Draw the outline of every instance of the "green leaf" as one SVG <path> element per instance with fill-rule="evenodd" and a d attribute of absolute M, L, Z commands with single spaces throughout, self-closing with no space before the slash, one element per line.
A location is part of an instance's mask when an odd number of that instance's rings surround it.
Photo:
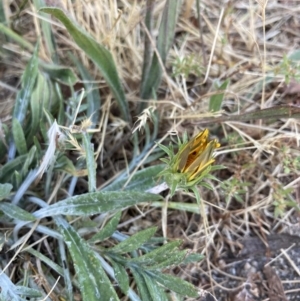
<path fill-rule="evenodd" d="M 114 247 L 109 250 L 116 253 L 127 253 L 136 250 L 151 238 L 155 233 L 157 229 L 157 227 L 152 227 L 147 229 L 146 229 L 139 232 L 126 239 L 118 244 Z"/>
<path fill-rule="evenodd" d="M 34 52 L 26 67 L 24 72 L 22 76 L 22 89 L 18 92 L 15 104 L 13 114 L 13 118 L 15 118 L 19 121 L 22 126 L 24 122 L 27 112 L 28 105 L 33 91 L 35 86 L 36 80 L 38 73 L 38 55 L 39 45 L 37 44 Z"/>
<path fill-rule="evenodd" d="M 159 30 L 158 38 L 157 43 L 157 49 L 160 56 L 162 62 L 165 63 L 169 50 L 173 42 L 175 29 L 176 24 L 177 20 L 180 1 L 167 0 L 164 9 Z M 143 73 L 142 77 L 141 92 L 140 91 L 141 98 L 146 99 L 152 98 L 153 94 L 153 90 L 155 93 L 160 84 L 162 75 L 162 72 L 159 60 L 156 53 L 154 53 L 152 60 L 151 66 L 149 68 L 149 58 L 144 57 L 145 64 L 147 64 L 147 66 L 143 68 Z M 146 53 L 150 50 L 145 49 Z M 150 53 L 147 54 L 149 57 Z"/>
<path fill-rule="evenodd" d="M 42 297 L 42 293 L 39 291 L 35 289 L 30 288 L 23 286 L 16 286 L 15 292 L 19 295 L 22 296 L 32 298 L 40 298 Z"/>
<path fill-rule="evenodd" d="M 1 23 L 6 24 L 9 22 L 8 21 L 7 19 L 10 19 L 8 18 L 6 18 L 5 12 L 6 10 L 4 6 L 4 1 L 0 1 L 0 25 Z M 7 41 L 3 36 L 1 33 L 0 38 L 1 43 L 7 42 Z"/>
<path fill-rule="evenodd" d="M 167 301 L 169 300 L 166 295 L 163 288 L 151 277 L 146 274 L 148 273 L 143 273 L 142 275 L 144 279 L 147 286 L 149 292 L 152 298 L 152 300 L 159 301 Z"/>
<path fill-rule="evenodd" d="M 113 58 L 110 52 L 104 47 L 98 43 L 91 37 L 86 33 L 76 24 L 68 18 L 64 11 L 58 8 L 42 8 L 40 11 L 50 14 L 54 16 L 62 22 L 76 43 L 93 61 L 99 69 L 107 82 L 109 86 L 112 90 L 115 96 L 120 109 L 124 120 L 130 122 L 131 120 L 129 112 L 128 105 L 117 71 Z"/>
<path fill-rule="evenodd" d="M 210 97 L 209 106 L 209 111 L 215 112 L 220 110 L 221 108 L 224 96 L 224 93 L 217 93 L 219 94 L 215 94 Z M 214 88 L 218 91 L 224 91 L 226 90 L 229 83 L 229 79 L 228 79 L 221 84 L 220 84 L 216 82 L 214 86 Z"/>
<path fill-rule="evenodd" d="M 194 203 L 183 203 L 179 201 L 175 202 L 168 202 L 168 209 L 182 210 L 183 211 L 190 212 L 194 213 L 199 214 L 199 208 L 198 204 Z M 165 206 L 165 202 L 154 202 L 149 205 L 153 207 L 158 207 L 162 208 Z"/>
<path fill-rule="evenodd" d="M 50 25 L 51 20 L 51 16 L 41 13 L 41 18 L 38 18 L 38 22 L 40 23 L 40 27 L 42 30 L 42 36 L 48 51 L 47 55 L 49 54 L 53 61 L 57 61 L 55 47 L 55 39 L 51 29 L 51 23 Z M 34 5 L 37 11 L 43 6 L 46 1 L 42 0 L 33 0 Z"/>
<path fill-rule="evenodd" d="M 6 273 L 1 272 L 0 283 L 1 290 L 0 295 L 0 300 L 3 301 L 11 300 L 15 301 L 26 301 L 25 299 L 21 298 L 18 294 L 17 289 L 18 291 L 18 286 L 16 286 L 6 274 Z"/>
<path fill-rule="evenodd" d="M 199 262 L 205 258 L 204 255 L 197 253 L 192 253 L 188 255 L 187 255 L 183 261 L 182 263 L 183 265 L 192 263 Z"/>
<path fill-rule="evenodd" d="M 141 92 L 142 92 L 144 85 L 145 87 L 146 81 L 145 80 L 148 75 L 151 66 L 153 55 L 153 47 L 151 39 L 152 38 L 147 35 L 149 34 L 145 34 L 144 41 L 144 45 L 143 64 L 142 71 L 141 88 Z M 147 29 L 150 34 L 152 33 L 153 16 L 154 6 L 154 2 L 148 0 L 147 4 L 147 8 L 146 13 L 145 20 L 144 22 Z"/>
<path fill-rule="evenodd" d="M 88 174 L 88 191 L 91 192 L 95 192 L 96 190 L 96 164 L 94 156 L 94 146 L 90 141 L 90 137 L 88 133 L 87 132 L 83 132 L 81 136 L 82 138 L 85 154 L 86 163 Z"/>
<path fill-rule="evenodd" d="M 174 155 L 173 151 L 168 147 L 164 145 L 160 144 L 157 144 L 159 148 L 161 148 L 169 157 L 173 157 Z"/>
<path fill-rule="evenodd" d="M 13 160 L 10 161 L 1 167 L 0 168 L 0 183 L 4 183 L 12 181 L 11 180 L 11 178 L 15 170 L 20 170 L 25 161 L 27 157 L 27 155 L 21 155 L 23 156 L 19 156 Z"/>
<path fill-rule="evenodd" d="M 82 294 L 83 301 L 97 301 L 101 300 L 120 301 L 108 277 L 104 271 L 100 262 L 93 250 L 89 246 L 79 235 L 74 229 L 73 227 L 60 217 L 56 217 L 55 220 L 58 226 L 71 255 L 75 268 L 78 279 L 80 290 Z"/>
<path fill-rule="evenodd" d="M 288 58 L 291 60 L 296 61 L 300 61 L 300 50 L 296 50 L 294 51 L 290 54 L 289 54 Z"/>
<path fill-rule="evenodd" d="M 18 171 L 14 171 L 12 176 L 12 180 L 11 183 L 12 181 L 13 186 L 17 188 L 21 186 L 23 178 L 21 175 Z"/>
<path fill-rule="evenodd" d="M 34 49 L 34 48 L 31 43 L 30 43 L 24 38 L 19 35 L 13 30 L 6 26 L 2 23 L 0 23 L 0 32 L 2 32 L 8 37 L 12 40 L 14 41 L 22 47 L 23 47 L 30 51 L 31 53 Z M 1 2 L 2 4 L 2 1 Z"/>
<path fill-rule="evenodd" d="M 63 272 L 63 268 L 58 265 L 58 264 L 54 262 L 46 256 L 40 252 L 32 248 L 28 248 L 24 247 L 26 248 L 22 249 L 22 252 L 26 252 L 25 251 L 33 255 L 34 257 L 34 258 L 38 259 L 42 262 L 43 262 L 47 265 L 53 270 L 57 273 L 62 276 L 64 275 Z"/>
<path fill-rule="evenodd" d="M 31 59 L 30 59 L 22 76 L 22 88 L 18 93 L 16 99 L 14 107 L 13 115 L 13 119 L 17 119 L 21 126 L 23 126 L 27 112 L 28 107 L 30 99 L 34 89 L 37 76 L 38 72 L 38 50 L 39 48 L 37 43 L 35 50 Z M 8 157 L 10 160 L 14 159 L 16 150 L 15 140 L 14 142 L 12 138 L 10 145 Z"/>
<path fill-rule="evenodd" d="M 233 122 L 241 121 L 245 122 L 251 120 L 256 120 L 260 119 L 265 120 L 272 119 L 274 120 L 284 118 L 300 118 L 300 107 L 293 105 L 281 105 L 279 106 L 274 106 L 270 108 L 260 110 L 256 110 L 242 114 L 232 114 L 231 116 L 227 116 L 208 118 L 204 118 L 198 121 L 197 120 L 197 125 L 213 124 L 226 122 L 229 121 L 235 121 Z"/>
<path fill-rule="evenodd" d="M 36 85 L 36 86 L 31 96 L 30 101 L 30 107 L 31 111 L 30 116 L 31 121 L 29 134 L 25 135 L 27 136 L 27 141 L 28 145 L 32 144 L 34 137 L 40 129 L 40 124 L 42 121 L 43 111 L 43 107 L 48 107 L 48 105 L 50 97 L 50 92 L 49 87 L 45 78 L 42 74 L 39 73 L 37 78 Z"/>
<path fill-rule="evenodd" d="M 77 176 L 79 172 L 80 175 L 80 171 L 81 170 L 77 171 L 75 165 L 74 167 L 73 161 L 68 158 L 67 156 L 63 155 L 62 156 L 58 156 L 60 157 L 56 160 L 54 167 L 55 167 L 55 169 L 63 171 L 70 174 L 74 176 Z"/>
<path fill-rule="evenodd" d="M 21 125 L 19 121 L 15 118 L 13 118 L 12 124 L 12 128 L 13 138 L 19 155 L 22 155 L 27 154 L 28 151 L 25 137 L 22 126 Z"/>
<path fill-rule="evenodd" d="M 144 202 L 149 202 L 156 201 L 162 198 L 161 196 L 148 193 L 144 193 L 135 191 L 117 191 L 113 192 L 98 192 L 83 194 L 68 198 L 45 208 L 39 210 L 34 213 L 37 218 L 42 218 L 47 216 L 66 215 L 88 215 L 123 209 L 129 206 Z"/>
<path fill-rule="evenodd" d="M 37 150 L 35 145 L 33 145 L 26 156 L 26 158 L 23 162 L 22 166 L 20 170 L 22 174 L 23 177 L 27 176 L 28 172 L 29 169 L 31 165 L 35 162 L 36 156 L 36 152 Z"/>
<path fill-rule="evenodd" d="M 17 206 L 10 203 L 5 202 L 1 202 L 0 205 L 0 211 L 1 209 L 4 213 L 6 215 L 14 219 L 20 220 L 23 221 L 35 221 L 36 219 L 33 215 Z"/>
<path fill-rule="evenodd" d="M 115 231 L 119 223 L 121 216 L 122 212 L 120 211 L 114 215 L 104 227 L 103 229 L 102 229 L 92 237 L 89 241 L 91 243 L 98 241 L 102 241 L 112 236 L 112 235 Z"/>
<path fill-rule="evenodd" d="M 142 301 L 153 301 L 147 287 L 147 285 L 144 278 L 139 272 L 137 269 L 133 268 L 131 268 L 131 271 L 132 273 L 138 288 L 139 293 Z"/>
<path fill-rule="evenodd" d="M 56 65 L 42 64 L 42 68 L 45 73 L 49 75 L 49 77 L 63 84 L 70 86 L 70 85 L 74 85 L 78 80 L 78 79 L 76 75 L 71 68 Z"/>
<path fill-rule="evenodd" d="M 161 165 L 157 165 L 145 168 L 135 173 L 135 174 L 131 179 L 129 183 L 127 184 L 125 188 L 123 188 L 126 183 L 127 183 L 128 179 L 128 178 L 121 180 L 113 182 L 112 184 L 104 188 L 102 191 L 115 191 L 123 189 L 126 191 L 127 190 L 145 191 L 150 188 L 159 184 L 158 177 L 157 178 L 158 174 L 166 167 L 164 165 L 160 164 Z"/>
<path fill-rule="evenodd" d="M 80 74 L 86 91 L 87 107 L 87 115 L 88 117 L 92 116 L 93 127 L 94 126 L 98 123 L 100 119 L 99 115 L 100 116 L 99 112 L 101 104 L 101 100 L 99 92 L 99 89 L 95 83 L 92 82 L 95 80 L 90 74 L 83 64 L 72 54 L 70 54 L 70 56 L 73 62 L 76 66 Z"/>
<path fill-rule="evenodd" d="M 123 266 L 116 262 L 110 259 L 111 262 L 113 267 L 114 273 L 114 275 L 123 293 L 127 295 L 127 293 L 129 289 L 129 278 L 125 268 Z"/>
<path fill-rule="evenodd" d="M 176 277 L 158 272 L 153 272 L 149 273 L 150 272 L 146 273 L 149 275 L 164 286 L 169 289 L 181 295 L 185 296 L 194 297 L 194 298 L 198 296 L 197 290 L 196 289 L 192 284 L 185 281 L 177 277 Z"/>
<path fill-rule="evenodd" d="M 174 36 L 178 14 L 180 6 L 180 1 L 175 1 L 170 0 L 166 1 L 162 17 L 158 35 L 157 48 L 159 52 L 163 62 L 165 62 L 166 61 L 169 50 L 173 44 Z"/>
<path fill-rule="evenodd" d="M 12 185 L 8 183 L 2 184 L 0 182 L 0 201 L 8 197 L 9 196 L 11 191 L 13 187 Z"/>
<path fill-rule="evenodd" d="M 180 240 L 176 240 L 168 243 L 148 253 L 138 257 L 130 259 L 127 263 L 139 263 L 139 264 L 144 266 L 145 265 L 150 266 L 161 262 L 165 260 L 166 260 L 166 256 L 174 251 L 182 243 Z"/>
<path fill-rule="evenodd" d="M 176 250 L 176 251 L 172 253 L 168 253 L 164 254 L 165 255 L 160 258 L 159 257 L 158 263 L 153 265 L 149 266 L 149 269 L 154 270 L 160 270 L 164 269 L 181 264 L 186 256 L 187 252 L 187 250 L 181 250 L 183 251 Z"/>

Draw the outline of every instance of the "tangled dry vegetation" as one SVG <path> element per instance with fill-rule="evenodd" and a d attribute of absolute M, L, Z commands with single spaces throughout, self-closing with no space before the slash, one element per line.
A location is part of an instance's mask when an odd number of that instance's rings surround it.
<path fill-rule="evenodd" d="M 151 129 L 150 110 L 155 111 L 159 117 L 158 141 L 167 145 L 174 130 L 181 136 L 186 130 L 190 137 L 206 127 L 221 143 L 216 162 L 227 167 L 213 174 L 220 180 L 211 182 L 213 189 L 199 188 L 205 207 L 204 217 L 195 212 L 195 200 L 192 194 L 178 193 L 168 202 L 186 205 L 182 210 L 153 206 L 133 207 L 123 212 L 118 231 L 131 234 L 153 225 L 159 226 L 160 234 L 172 239 L 184 240 L 183 248 L 205 255 L 205 260 L 169 271 L 209 293 L 200 300 L 209 300 L 214 296 L 218 301 L 291 300 L 300 300 L 299 178 L 299 122 L 297 118 L 277 118 L 276 112 L 279 108 L 298 105 L 300 85 L 297 81 L 300 73 L 299 66 L 300 25 L 299 2 L 282 0 L 258 1 L 231 1 L 225 2 L 204 0 L 200 1 L 200 24 L 197 15 L 197 0 L 183 0 L 175 32 L 175 37 L 163 71 L 162 82 L 154 98 L 142 101 L 139 94 L 140 88 L 144 46 L 143 38 L 146 34 L 156 36 L 165 1 L 62 1 L 57 0 L 47 4 L 62 7 L 89 33 L 112 53 L 125 90 L 132 118 L 141 129 L 137 131 L 141 146 L 145 143 L 146 135 L 142 128 L 146 122 Z M 57 54 L 62 65 L 75 66 L 68 53 L 70 52 L 87 67 L 101 93 L 101 118 L 99 125 L 101 131 L 93 136 L 94 142 L 100 149 L 97 173 L 97 186 L 103 187 L 124 169 L 132 154 L 132 146 L 128 139 L 133 129 L 121 118 L 113 96 L 95 66 L 74 42 L 62 25 L 52 17 L 52 28 L 55 38 Z M 18 85 L 25 64 L 30 54 L 19 47 L 16 43 L 11 42 L 4 45 L 6 50 L 16 54 L 14 61 L 8 60 L 3 56 L 1 66 L 2 89 L 1 106 L 1 123 L 10 124 L 10 114 Z M 18 2 L 8 1 L 5 13 L 13 16 L 14 28 L 33 45 L 41 33 L 35 6 L 27 2 L 27 7 L 18 14 Z M 147 32 L 144 21 L 147 5 L 153 2 L 154 29 L 152 33 Z M 38 57 L 46 61 L 51 61 L 51 55 L 42 38 Z M 211 98 L 221 95 L 222 104 L 220 110 L 211 113 L 209 109 Z M 86 181 L 80 179 L 76 191 L 86 191 Z M 260 110 L 274 108 L 269 117 L 259 115 Z M 73 89 L 83 87 L 79 81 Z M 149 108 L 139 115 L 140 108 Z M 71 92 L 67 90 L 63 92 L 67 95 Z M 151 156 L 151 148 L 146 156 Z M 152 166 L 159 161 L 152 161 Z"/>

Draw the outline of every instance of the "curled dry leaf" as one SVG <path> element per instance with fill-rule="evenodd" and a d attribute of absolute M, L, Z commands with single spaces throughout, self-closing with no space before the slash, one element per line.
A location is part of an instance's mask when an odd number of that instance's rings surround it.
<path fill-rule="evenodd" d="M 268 284 L 268 288 L 269 300 L 272 301 L 287 301 L 287 299 L 285 295 L 283 286 L 281 281 L 275 270 L 269 265 L 266 265 L 263 270 L 264 273 L 267 279 Z"/>

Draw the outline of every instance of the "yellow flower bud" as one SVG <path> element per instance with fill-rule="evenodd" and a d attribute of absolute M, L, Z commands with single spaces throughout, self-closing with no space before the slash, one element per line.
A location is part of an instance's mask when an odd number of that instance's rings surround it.
<path fill-rule="evenodd" d="M 216 139 L 209 140 L 209 130 L 205 129 L 199 133 L 189 141 L 182 143 L 179 140 L 179 148 L 178 153 L 174 154 L 172 145 L 168 148 L 164 146 L 158 145 L 169 155 L 169 159 L 160 159 L 167 164 L 167 168 L 160 173 L 164 178 L 171 190 L 171 194 L 172 196 L 177 188 L 186 190 L 193 189 L 196 185 L 200 184 L 209 173 L 211 164 L 215 162 L 214 155 L 214 150 L 220 147 L 220 145 Z"/>
<path fill-rule="evenodd" d="M 196 179 L 201 173 L 204 170 L 216 160 L 213 157 L 213 151 L 221 146 L 216 139 L 208 141 L 209 133 L 208 129 L 205 130 L 201 132 L 184 145 L 180 151 L 176 154 L 175 167 L 177 172 L 184 173 L 187 177 L 187 181 L 191 181 Z"/>

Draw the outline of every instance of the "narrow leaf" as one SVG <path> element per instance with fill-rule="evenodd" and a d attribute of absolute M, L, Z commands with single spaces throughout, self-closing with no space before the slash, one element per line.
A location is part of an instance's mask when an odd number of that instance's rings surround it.
<path fill-rule="evenodd" d="M 162 62 L 165 63 L 168 53 L 173 41 L 174 37 L 175 27 L 178 15 L 178 8 L 180 4 L 179 1 L 167 0 L 164 9 L 159 31 L 157 45 L 157 49 L 160 56 Z M 144 71 L 148 73 L 142 76 L 143 80 L 142 82 L 140 95 L 144 99 L 148 99 L 152 97 L 154 91 L 155 93 L 160 84 L 162 75 L 162 72 L 159 60 L 156 53 L 154 53 L 152 61 L 150 68 L 144 68 Z M 149 51 L 146 48 L 145 51 Z"/>
<path fill-rule="evenodd" d="M 85 152 L 85 156 L 87 169 L 88 173 L 88 188 L 89 192 L 95 192 L 96 190 L 96 164 L 94 156 L 94 143 L 93 145 L 90 141 L 89 133 L 85 132 L 83 133 L 82 134 L 82 139 Z"/>
<path fill-rule="evenodd" d="M 114 247 L 110 249 L 112 252 L 123 253 L 127 253 L 133 251 L 137 249 L 151 238 L 155 233 L 157 229 L 157 227 L 152 227 L 147 229 L 146 229 L 139 232 L 135 234 L 123 241 L 118 244 Z"/>
<path fill-rule="evenodd" d="M 62 276 L 63 276 L 63 268 L 58 265 L 58 264 L 54 262 L 49 258 L 40 252 L 32 248 L 26 248 L 22 250 L 22 252 L 26 251 L 34 256 L 34 258 L 38 259 L 42 262 L 43 262 L 47 265 L 53 270 Z"/>
<path fill-rule="evenodd" d="M 224 93 L 219 93 L 215 94 L 210 97 L 209 106 L 209 111 L 215 112 L 220 110 L 221 108 L 224 96 Z M 229 80 L 227 80 L 222 83 L 222 84 L 215 83 L 214 88 L 218 91 L 224 91 L 226 90 L 229 83 Z"/>
<path fill-rule="evenodd" d="M 115 95 L 117 101 L 122 114 L 124 120 L 130 122 L 130 117 L 127 100 L 126 100 L 124 91 L 123 90 L 112 55 L 107 49 L 98 43 L 91 37 L 86 33 L 76 24 L 68 18 L 64 11 L 58 8 L 42 8 L 40 11 L 51 14 L 61 21 L 64 25 L 77 44 L 93 61 L 97 66 L 110 87 Z"/>
<path fill-rule="evenodd" d="M 46 208 L 41 209 L 36 211 L 34 215 L 38 218 L 42 218 L 47 216 L 66 215 L 88 215 L 102 213 L 110 211 L 118 210 L 143 202 L 150 202 L 160 200 L 161 196 L 152 194 L 133 191 L 116 191 L 114 192 L 98 192 L 83 194 L 68 198 L 52 205 Z"/>
<path fill-rule="evenodd" d="M 0 182 L 0 201 L 8 197 L 13 187 L 12 185 L 8 183 L 2 184 Z"/>
<path fill-rule="evenodd" d="M 18 152 L 19 155 L 22 155 L 27 154 L 28 150 L 26 141 L 22 126 L 21 125 L 19 121 L 15 118 L 13 118 L 12 124 L 12 128 L 13 138 L 15 142 L 16 148 Z"/>
<path fill-rule="evenodd" d="M 104 227 L 104 228 L 94 235 L 94 236 L 88 241 L 92 243 L 98 241 L 102 241 L 112 236 L 112 235 L 115 231 L 119 223 L 122 212 L 120 211 L 114 215 Z"/>
<path fill-rule="evenodd" d="M 275 106 L 270 108 L 249 112 L 242 114 L 234 114 L 230 116 L 225 116 L 214 118 L 204 118 L 200 121 L 193 123 L 193 125 L 197 124 L 200 125 L 220 123 L 230 121 L 245 121 L 262 119 L 262 120 L 286 118 L 300 118 L 300 107 L 293 105 L 283 105 L 279 106 Z M 188 126 L 187 122 L 184 126 Z"/>
<path fill-rule="evenodd" d="M 146 301 L 153 301 L 147 287 L 147 285 L 144 278 L 139 272 L 137 269 L 133 268 L 131 270 L 132 273 L 138 288 L 141 299 L 141 300 Z"/>
<path fill-rule="evenodd" d="M 1 202 L 0 205 L 0 210 L 1 210 L 8 216 L 14 219 L 20 220 L 23 221 L 35 221 L 36 219 L 33 215 L 17 206 L 10 203 L 5 202 Z"/>
<path fill-rule="evenodd" d="M 93 83 L 94 79 L 90 74 L 83 64 L 79 61 L 78 62 L 78 58 L 71 54 L 70 55 L 70 56 L 73 62 L 76 66 L 80 74 L 86 91 L 87 107 L 87 117 L 88 117 L 92 116 L 93 128 L 100 119 L 100 114 L 99 113 L 101 104 L 101 100 L 100 96 L 99 89 L 95 83 Z"/>
<path fill-rule="evenodd" d="M 38 18 L 39 24 L 40 22 L 40 27 L 42 30 L 43 41 L 44 41 L 47 47 L 48 53 L 50 58 L 51 57 L 55 62 L 57 59 L 57 54 L 55 50 L 55 39 L 53 34 L 51 30 L 51 24 L 49 23 L 51 16 L 41 13 L 41 18 Z M 33 0 L 34 5 L 37 11 L 43 6 L 46 1 L 42 0 Z"/>
<path fill-rule="evenodd" d="M 78 80 L 78 79 L 76 75 L 71 68 L 66 67 L 62 66 L 55 65 L 43 64 L 42 67 L 43 71 L 47 74 L 49 75 L 49 77 L 61 83 L 69 86 L 70 85 L 74 85 Z"/>
<path fill-rule="evenodd" d="M 192 284 L 185 281 L 177 277 L 176 277 L 158 272 L 152 273 L 151 271 L 150 276 L 152 277 L 158 282 L 160 283 L 167 288 L 181 295 L 185 296 L 194 297 L 194 298 L 198 296 L 198 294 L 196 289 Z"/>
<path fill-rule="evenodd" d="M 146 78 L 148 75 L 151 66 L 153 54 L 153 47 L 151 41 L 151 37 L 150 37 L 146 34 L 145 35 L 144 40 L 144 44 L 143 65 L 142 72 L 141 87 L 143 87 L 146 83 Z M 154 1 L 152 0 L 147 0 L 146 3 L 147 11 L 146 9 L 145 24 L 147 29 L 150 35 L 152 34 L 153 14 L 154 8 Z M 142 92 L 143 88 L 141 88 Z"/>
<path fill-rule="evenodd" d="M 167 301 L 169 300 L 166 295 L 163 289 L 153 278 L 149 276 L 145 273 L 142 274 L 142 275 L 145 280 L 148 290 L 152 298 L 152 300 L 159 301 Z"/>
<path fill-rule="evenodd" d="M 59 217 L 56 217 L 55 220 L 64 238 L 64 240 L 70 252 L 75 267 L 82 296 L 84 301 L 96 301 L 103 300 L 120 301 L 108 277 L 104 271 L 98 258 L 96 257 L 94 252 L 89 246 L 79 235 L 66 221 Z"/>
<path fill-rule="evenodd" d="M 23 74 L 22 79 L 22 88 L 18 93 L 16 99 L 14 107 L 13 116 L 14 119 L 17 119 L 21 126 L 23 126 L 27 112 L 28 106 L 30 99 L 31 95 L 33 92 L 38 72 L 38 50 L 39 48 L 37 44 L 34 52 L 32 57 L 29 61 Z M 11 136 L 10 146 L 9 148 L 8 159 L 10 160 L 14 159 L 16 151 L 16 147 L 15 142 Z"/>
<path fill-rule="evenodd" d="M 31 121 L 29 134 L 27 136 L 26 134 L 27 138 L 28 145 L 32 144 L 34 137 L 40 129 L 40 125 L 43 114 L 43 108 L 46 107 L 46 109 L 49 102 L 50 96 L 50 94 L 49 87 L 45 78 L 43 75 L 39 73 L 37 77 L 36 86 L 31 96 L 30 101 L 30 117 Z"/>
<path fill-rule="evenodd" d="M 176 251 L 172 253 L 168 253 L 163 256 L 156 261 L 159 263 L 149 266 L 149 269 L 156 270 L 162 270 L 168 268 L 172 266 L 176 266 L 182 263 L 187 254 L 187 250 L 183 250 L 183 251 L 176 250 Z"/>
<path fill-rule="evenodd" d="M 193 253 L 188 255 L 187 255 L 182 263 L 183 265 L 191 263 L 199 262 L 204 259 L 204 255 L 197 253 Z"/>
<path fill-rule="evenodd" d="M 4 33 L 8 38 L 14 41 L 22 47 L 26 48 L 27 50 L 32 51 L 34 50 L 34 48 L 30 42 L 21 36 L 16 33 L 15 31 L 8 27 L 3 24 L 5 23 L 0 23 L 0 32 Z M 0 3 L 4 3 L 4 0 L 3 2 L 1 1 Z"/>
<path fill-rule="evenodd" d="M 104 188 L 102 191 L 113 191 L 122 190 L 120 189 L 128 190 L 145 191 L 150 188 L 159 184 L 158 177 L 157 178 L 158 174 L 166 167 L 164 165 L 160 164 L 161 165 L 157 165 L 145 168 L 144 169 L 137 172 L 135 174 L 131 179 L 129 183 L 126 182 L 128 182 L 128 178 L 121 180 L 116 181 L 114 182 L 110 185 Z M 123 186 L 127 183 L 125 187 Z"/>
<path fill-rule="evenodd" d="M 123 293 L 127 295 L 127 293 L 129 289 L 129 278 L 125 268 L 123 266 L 116 262 L 110 259 L 111 262 L 113 267 L 114 272 L 114 276 L 115 276 L 118 283 Z"/>
<path fill-rule="evenodd" d="M 156 264 L 166 259 L 166 256 L 175 250 L 181 244 L 181 240 L 177 240 L 168 243 L 144 255 L 134 258 L 127 262 L 138 263 L 144 265 L 148 265 L 148 266 Z"/>
<path fill-rule="evenodd" d="M 176 202 L 168 202 L 168 209 L 182 210 L 183 211 L 190 212 L 194 213 L 199 214 L 199 208 L 198 204 L 194 203 L 187 203 L 179 202 L 174 201 Z M 161 201 L 159 202 L 154 202 L 150 204 L 153 207 L 157 207 L 162 208 L 165 206 L 165 202 Z"/>
<path fill-rule="evenodd" d="M 30 166 L 34 164 L 36 158 L 36 154 L 37 150 L 35 145 L 33 145 L 26 156 L 26 158 L 23 162 L 21 169 L 20 169 L 23 176 L 23 177 L 27 176 Z"/>
<path fill-rule="evenodd" d="M 40 298 L 42 297 L 42 293 L 39 291 L 35 289 L 30 288 L 23 286 L 16 286 L 15 292 L 19 295 L 22 296 L 30 298 Z"/>
<path fill-rule="evenodd" d="M 87 170 L 85 169 L 76 169 L 72 160 L 70 160 L 67 156 L 63 155 L 64 156 L 59 157 L 55 163 L 55 169 L 63 171 L 72 175 L 73 176 L 78 177 L 82 177 L 87 175 Z"/>
<path fill-rule="evenodd" d="M 0 183 L 4 183 L 12 181 L 11 180 L 11 178 L 15 170 L 20 170 L 22 165 L 23 165 L 27 157 L 27 155 L 22 155 L 20 156 L 0 167 Z"/>

